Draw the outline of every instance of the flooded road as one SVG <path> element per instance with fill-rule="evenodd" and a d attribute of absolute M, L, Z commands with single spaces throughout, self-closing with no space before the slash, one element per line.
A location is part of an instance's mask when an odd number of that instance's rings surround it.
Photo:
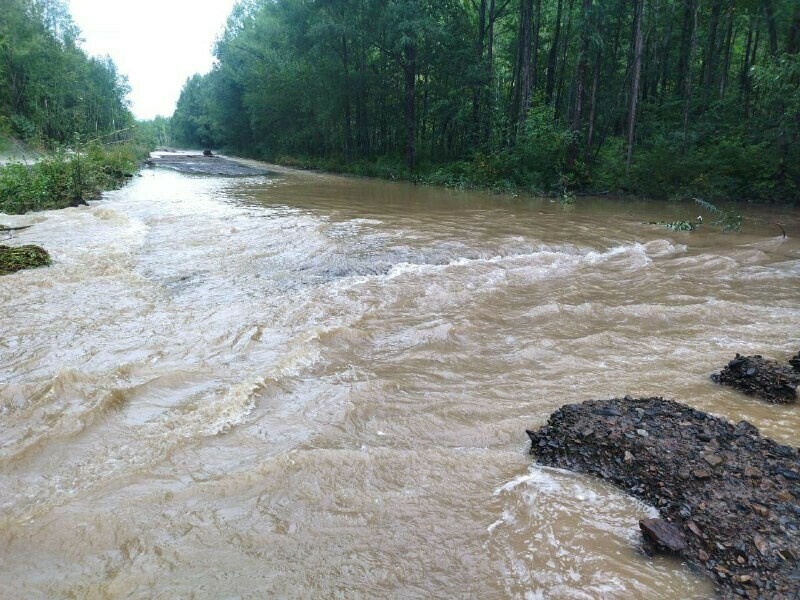
<path fill-rule="evenodd" d="M 784 359 L 800 350 L 800 219 L 796 213 L 753 211 L 744 232 L 724 235 L 707 228 L 686 234 L 640 223 L 693 218 L 697 206 L 581 198 L 573 205 L 288 171 L 247 178 L 207 177 L 155 169 L 89 207 L 2 219 L 8 225 L 36 223 L 13 243 L 38 243 L 50 251 L 55 266 L 0 278 L 0 596 L 11 598 L 268 598 L 707 598 L 713 588 L 678 561 L 646 558 L 638 552 L 638 519 L 655 511 L 591 477 L 533 466 L 525 429 L 540 426 L 560 404 L 625 395 L 662 395 L 737 421 L 745 418 L 782 443 L 800 444 L 798 408 L 767 405 L 712 384 L 707 377 L 737 351 Z M 780 220 L 789 235 L 785 240 L 771 220 Z"/>

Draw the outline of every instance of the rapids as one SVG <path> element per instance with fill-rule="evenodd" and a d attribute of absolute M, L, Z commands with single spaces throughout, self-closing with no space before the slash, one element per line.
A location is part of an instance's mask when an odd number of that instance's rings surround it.
<path fill-rule="evenodd" d="M 707 581 L 673 559 L 648 559 L 638 552 L 638 519 L 655 510 L 590 477 L 532 465 L 525 428 L 539 427 L 559 405 L 598 397 L 663 395 L 737 421 L 745 418 L 781 443 L 800 444 L 798 408 L 766 405 L 708 381 L 738 351 L 785 359 L 800 349 L 800 216 L 788 210 L 751 210 L 744 232 L 724 235 L 708 227 L 686 234 L 640 223 L 695 217 L 695 205 L 580 198 L 575 205 L 275 169 L 267 176 L 223 179 L 154 169 L 88 207 L 2 218 L 9 225 L 36 223 L 12 241 L 45 246 L 55 265 L 0 278 L 0 596 L 11 598 L 72 597 L 577 598 L 706 598 L 712 591 Z M 785 240 L 771 220 L 780 220 L 789 235 Z"/>

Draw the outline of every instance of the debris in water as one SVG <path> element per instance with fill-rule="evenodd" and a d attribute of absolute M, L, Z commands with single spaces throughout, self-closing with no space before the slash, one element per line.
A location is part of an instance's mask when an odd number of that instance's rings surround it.
<path fill-rule="evenodd" d="M 38 246 L 33 245 L 29 245 L 14 247 L 10 246 L 0 245 L 0 275 L 6 275 L 16 272 L 20 270 L 50 265 L 51 261 L 50 257 L 46 250 Z"/>

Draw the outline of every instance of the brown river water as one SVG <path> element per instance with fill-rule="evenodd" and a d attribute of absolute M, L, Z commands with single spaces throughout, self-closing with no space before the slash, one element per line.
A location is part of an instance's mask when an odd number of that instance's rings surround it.
<path fill-rule="evenodd" d="M 533 465 L 525 429 L 539 426 L 562 403 L 630 395 L 662 395 L 737 421 L 745 418 L 782 443 L 800 444 L 799 408 L 766 405 L 708 381 L 737 351 L 785 359 L 800 349 L 800 217 L 797 212 L 748 209 L 751 219 L 741 233 L 721 234 L 709 227 L 683 234 L 640 222 L 693 218 L 696 205 L 581 198 L 566 208 L 553 202 L 280 170 L 267 177 L 205 177 L 155 169 L 88 207 L 2 219 L 5 224 L 37 224 L 16 236 L 13 243 L 39 243 L 51 250 L 55 266 L 0 278 L 0 598 L 708 598 L 714 591 L 704 578 L 676 560 L 645 557 L 639 550 L 638 520 L 655 510 L 590 477 Z M 784 240 L 772 219 L 781 220 L 788 234 Z"/>

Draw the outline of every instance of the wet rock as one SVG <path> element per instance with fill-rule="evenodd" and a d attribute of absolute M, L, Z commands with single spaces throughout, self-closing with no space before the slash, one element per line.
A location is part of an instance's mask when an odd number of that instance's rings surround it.
<path fill-rule="evenodd" d="M 800 455 L 796 448 L 780 445 L 760 435 L 757 428 L 744 421 L 736 425 L 684 405 L 659 398 L 628 398 L 563 406 L 551 416 L 545 428 L 528 432 L 532 442 L 531 451 L 540 463 L 599 476 L 659 509 L 663 525 L 676 529 L 685 547 L 678 551 L 683 558 L 708 571 L 722 597 L 800 598 L 800 513 Z M 674 553 L 680 544 L 654 541 L 649 530 L 659 526 L 648 525 L 647 540 Z M 593 435 L 574 442 L 585 429 L 592 428 Z M 637 434 L 638 428 L 649 432 L 647 438 Z"/>
<path fill-rule="evenodd" d="M 750 478 L 761 478 L 762 474 L 761 470 L 755 467 L 747 466 L 744 470 L 744 476 Z"/>
<path fill-rule="evenodd" d="M 681 553 L 686 547 L 686 543 L 680 530 L 663 520 L 650 518 L 640 520 L 639 525 L 642 532 L 646 539 L 660 549 L 664 549 L 674 553 Z"/>
<path fill-rule="evenodd" d="M 789 364 L 792 366 L 795 371 L 799 371 L 800 373 L 800 352 L 799 352 L 789 360 Z"/>
<path fill-rule="evenodd" d="M 766 359 L 759 355 L 748 356 L 736 355 L 720 373 L 713 374 L 711 378 L 714 382 L 730 386 L 746 394 L 756 396 L 772 403 L 794 403 L 797 398 L 797 387 L 800 382 L 800 370 Z"/>
<path fill-rule="evenodd" d="M 204 150 L 203 151 L 203 156 L 210 157 L 214 156 L 212 151 L 208 149 Z"/>

